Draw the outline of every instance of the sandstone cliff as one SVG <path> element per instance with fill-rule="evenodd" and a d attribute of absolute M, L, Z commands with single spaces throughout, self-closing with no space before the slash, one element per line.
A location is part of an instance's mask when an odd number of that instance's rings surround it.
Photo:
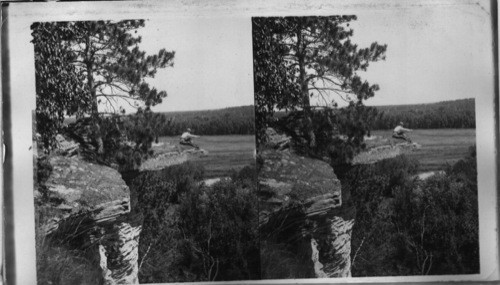
<path fill-rule="evenodd" d="M 283 143 L 277 143 L 270 147 L 263 149 L 259 154 L 262 163 L 259 174 L 260 215 L 259 223 L 262 243 L 268 252 L 285 244 L 297 250 L 289 249 L 294 255 L 299 257 L 306 270 L 301 275 L 292 277 L 314 277 L 319 278 L 346 277 L 350 276 L 350 237 L 352 228 L 354 224 L 354 213 L 352 208 L 342 206 L 342 195 L 340 182 L 329 164 L 320 160 L 299 156 L 289 149 L 283 149 Z M 286 142 L 286 139 L 273 137 L 272 142 Z M 274 274 L 269 274 L 263 278 L 276 278 Z"/>
<path fill-rule="evenodd" d="M 60 141 L 60 148 L 45 159 L 52 170 L 44 184 L 45 194 L 36 196 L 37 211 L 43 214 L 39 225 L 41 229 L 38 234 L 43 235 L 43 239 L 55 246 L 69 246 L 73 250 L 80 250 L 90 253 L 90 258 L 98 261 L 105 284 L 138 284 L 138 268 L 137 264 L 138 254 L 137 246 L 141 227 L 140 220 L 130 207 L 130 191 L 118 172 L 113 168 L 88 162 L 84 160 L 73 151 L 79 146 L 75 143 L 58 137 Z"/>
<path fill-rule="evenodd" d="M 47 246 L 56 248 L 61 246 L 70 250 L 77 250 L 83 252 L 101 274 L 105 284 L 138 284 L 138 260 L 139 256 L 138 252 L 142 225 L 142 216 L 141 209 L 133 208 L 136 203 L 136 193 L 132 193 L 120 174 L 116 169 L 87 161 L 81 156 L 82 144 L 61 135 L 57 135 L 58 147 L 51 155 L 42 158 L 51 170 L 49 175 L 44 180 L 42 185 L 35 189 L 35 203 L 40 217 L 38 234 L 40 240 L 52 243 Z M 159 170 L 169 166 L 182 163 L 195 156 L 205 156 L 207 151 L 170 145 L 157 145 L 153 147 L 154 155 L 143 163 L 139 171 Z"/>

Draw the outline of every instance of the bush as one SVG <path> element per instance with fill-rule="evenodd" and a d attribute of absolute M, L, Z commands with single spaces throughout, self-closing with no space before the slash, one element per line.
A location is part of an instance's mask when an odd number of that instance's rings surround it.
<path fill-rule="evenodd" d="M 304 260 L 310 260 L 310 256 L 309 258 L 297 254 L 296 249 L 291 249 L 290 246 L 284 243 L 269 243 L 265 241 L 261 243 L 261 249 L 260 247 L 262 262 L 262 279 L 287 279 L 310 278 L 314 278 L 314 272 L 309 272 L 311 271 L 308 266 L 304 266 Z"/>
<path fill-rule="evenodd" d="M 299 202 L 292 202 L 287 207 L 272 215 L 265 225 L 260 226 L 262 273 L 262 279 L 306 278 L 315 278 L 314 273 L 309 266 L 304 266 L 304 262 L 310 262 L 311 258 L 311 242 L 304 238 L 304 229 L 311 226 L 307 220 L 303 205 Z"/>
<path fill-rule="evenodd" d="M 237 171 L 233 171 L 231 178 L 232 181 L 244 187 L 250 188 L 255 187 L 256 184 L 257 186 L 258 180 L 256 166 L 254 165 L 250 165 L 242 168 L 241 170 Z"/>
<path fill-rule="evenodd" d="M 439 174 L 422 181 L 413 177 L 419 167 L 417 163 L 402 156 L 372 165 L 357 166 L 348 173 L 342 181 L 343 190 L 351 191 L 352 202 L 356 207 L 357 212 L 352 237 L 352 276 L 383 276 L 445 274 L 470 274 L 479 272 L 478 214 L 477 195 L 477 176 L 474 152 L 470 156 L 449 167 L 445 174 Z"/>
<path fill-rule="evenodd" d="M 104 148 L 104 154 L 102 158 L 106 165 L 118 164 L 119 171 L 123 172 L 138 169 L 142 162 L 152 154 L 151 148 L 154 138 L 154 134 L 147 121 L 147 113 L 139 111 L 137 114 L 130 116 L 119 116 L 115 115 L 108 117 L 100 118 L 100 133 L 96 135 L 102 136 Z"/>
<path fill-rule="evenodd" d="M 182 198 L 179 208 L 181 219 L 179 225 L 180 230 L 185 234 L 191 249 L 189 255 L 193 255 L 202 262 L 193 269 L 197 272 L 202 272 L 203 279 L 212 281 L 219 280 L 246 280 L 259 278 L 259 261 L 258 233 L 257 226 L 258 222 L 257 207 L 257 200 L 253 189 L 245 188 L 229 180 L 224 180 L 209 187 L 201 187 L 193 189 Z"/>
<path fill-rule="evenodd" d="M 142 162 L 153 154 L 151 147 L 153 142 L 157 135 L 153 127 L 152 118 L 155 117 L 151 111 L 139 109 L 136 114 L 127 116 L 122 116 L 115 114 L 108 116 L 102 116 L 81 118 L 68 125 L 65 130 L 68 136 L 80 143 L 80 152 L 87 160 L 117 168 L 122 172 L 132 171 L 138 169 Z"/>
<path fill-rule="evenodd" d="M 103 284 L 102 275 L 100 269 L 95 267 L 98 261 L 92 262 L 88 260 L 84 253 L 78 250 L 73 250 L 63 247 L 49 245 L 42 242 L 42 244 L 37 243 L 37 284 L 41 285 L 70 284 L 79 284 L 96 285 Z"/>
<path fill-rule="evenodd" d="M 376 109 L 357 104 L 351 104 L 343 109 L 333 109 L 327 108 L 311 111 L 307 113 L 304 111 L 295 111 L 280 119 L 275 123 L 275 127 L 284 131 L 292 138 L 295 149 L 300 153 L 306 154 L 312 157 L 329 160 L 333 167 L 341 166 L 350 164 L 355 155 L 365 148 L 364 140 L 364 136 L 370 133 L 371 126 L 370 122 L 377 114 Z"/>
<path fill-rule="evenodd" d="M 36 163 L 34 174 L 35 175 L 34 180 L 35 184 L 34 189 L 38 190 L 41 195 L 40 199 L 35 199 L 35 202 L 46 202 L 49 198 L 49 192 L 45 183 L 52 173 L 53 167 L 51 166 L 47 156 L 44 156 L 37 158 Z"/>
<path fill-rule="evenodd" d="M 187 282 L 215 280 L 259 279 L 259 263 L 257 225 L 257 200 L 253 183 L 247 182 L 255 177 L 251 167 L 234 174 L 235 180 L 226 179 L 208 187 L 202 183 L 203 169 L 196 164 L 188 162 L 159 171 L 143 173 L 133 180 L 131 187 L 138 191 L 139 208 L 144 216 L 143 228 L 140 239 L 140 267 L 139 277 L 141 282 L 155 283 L 162 282 Z"/>

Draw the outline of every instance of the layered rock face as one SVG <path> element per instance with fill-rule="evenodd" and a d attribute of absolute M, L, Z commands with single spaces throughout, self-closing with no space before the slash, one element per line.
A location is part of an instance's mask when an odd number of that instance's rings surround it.
<path fill-rule="evenodd" d="M 132 209 L 130 205 L 136 205 L 132 199 L 136 199 L 119 172 L 113 168 L 89 162 L 82 157 L 81 153 L 86 151 L 87 147 L 64 136 L 57 135 L 58 149 L 45 159 L 52 169 L 49 176 L 43 183 L 46 193 L 45 198 L 36 190 L 35 197 L 38 209 L 43 215 L 40 226 L 43 237 L 55 246 L 63 245 L 86 253 L 89 260 L 95 261 L 95 266 L 99 268 L 105 285 L 118 284 L 139 284 L 138 275 L 139 241 L 142 225 L 142 215 L 140 209 Z M 181 147 L 176 145 L 158 145 L 153 147 L 154 155 L 143 163 L 139 171 L 150 171 L 159 170 L 169 166 L 182 163 L 194 157 L 207 156 L 206 150 Z"/>
<path fill-rule="evenodd" d="M 422 147 L 417 143 L 401 142 L 399 141 L 397 142 L 393 139 L 376 138 L 367 142 L 368 148 L 364 151 L 355 156 L 353 160 L 353 164 L 372 164 L 378 161 L 385 159 L 393 158 L 399 155 L 412 152 L 417 150 Z"/>
<path fill-rule="evenodd" d="M 270 148 L 260 152 L 260 157 L 263 162 L 259 174 L 259 193 L 261 202 L 259 225 L 262 241 L 273 248 L 273 244 L 296 244 L 299 249 L 295 254 L 303 257 L 302 263 L 311 270 L 308 277 L 325 278 L 350 276 L 350 237 L 354 220 L 353 209 L 342 207 L 341 188 L 340 182 L 336 177 L 331 166 L 322 161 L 296 155 L 288 149 L 280 150 Z"/>
<path fill-rule="evenodd" d="M 208 151 L 201 149 L 196 149 L 191 147 L 187 147 L 179 145 L 168 145 L 164 146 L 162 145 L 158 147 L 153 146 L 154 155 L 142 163 L 139 170 L 142 171 L 149 171 L 160 170 L 167 167 L 180 164 L 189 160 L 195 157 L 203 157 L 208 155 Z"/>
<path fill-rule="evenodd" d="M 91 253 L 90 259 L 98 260 L 103 274 L 105 284 L 138 284 L 138 245 L 141 228 L 140 218 L 130 208 L 130 192 L 128 187 L 115 169 L 85 161 L 77 155 L 67 156 L 75 153 L 73 144 L 66 142 L 58 152 L 46 158 L 53 170 L 45 183 L 49 201 L 38 205 L 45 215 L 42 226 L 42 234 L 53 243 L 62 243 L 71 245 L 75 249 L 79 249 Z"/>

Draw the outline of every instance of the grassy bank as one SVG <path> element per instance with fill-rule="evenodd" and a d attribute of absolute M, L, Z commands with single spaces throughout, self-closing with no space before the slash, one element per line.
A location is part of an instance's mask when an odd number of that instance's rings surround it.
<path fill-rule="evenodd" d="M 205 178 L 209 178 L 230 176 L 233 170 L 239 170 L 245 166 L 256 163 L 255 162 L 253 155 L 255 148 L 255 137 L 252 135 L 225 135 L 221 136 L 202 136 L 199 138 L 195 139 L 195 143 L 203 149 L 208 150 L 208 155 L 204 157 L 201 157 L 191 160 L 202 164 L 205 170 Z M 179 137 L 160 137 L 160 142 L 166 143 L 174 145 L 178 145 L 179 141 Z"/>
<path fill-rule="evenodd" d="M 408 157 L 413 158 L 418 160 L 420 164 L 420 172 L 443 170 L 446 164 L 453 164 L 468 154 L 468 148 L 476 143 L 475 129 L 418 129 L 409 134 L 412 140 L 422 146 L 419 150 L 408 155 Z M 392 130 L 378 130 L 372 132 L 372 136 L 391 138 Z"/>

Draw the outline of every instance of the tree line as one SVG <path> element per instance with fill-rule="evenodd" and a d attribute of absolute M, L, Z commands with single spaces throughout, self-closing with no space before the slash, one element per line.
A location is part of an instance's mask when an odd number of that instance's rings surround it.
<path fill-rule="evenodd" d="M 204 135 L 255 135 L 255 125 L 254 106 L 240 106 L 214 110 L 190 111 L 180 112 L 156 113 L 157 120 L 169 123 L 159 126 L 157 131 L 160 136 L 176 136 L 182 134 L 189 127 L 195 134 Z"/>
<path fill-rule="evenodd" d="M 462 100 L 447 101 L 425 104 L 382 106 L 372 107 L 364 106 L 362 112 L 367 114 L 365 119 L 372 129 L 392 129 L 401 121 L 411 128 L 422 129 L 457 128 L 475 128 L 475 99 L 460 99 Z M 202 135 L 224 135 L 239 134 L 251 135 L 255 134 L 255 113 L 254 106 L 241 106 L 215 110 L 155 113 L 152 119 L 155 125 L 154 130 L 161 136 L 177 136 L 190 127 L 196 133 Z M 291 124 L 300 122 L 300 118 L 278 110 L 273 116 L 278 120 L 283 120 L 280 127 L 285 128 L 282 123 Z M 344 117 L 355 108 L 339 108 L 332 117 L 339 118 Z M 311 118 L 321 117 L 320 113 L 326 110 L 316 110 Z M 319 134 L 316 140 L 320 142 L 323 135 Z M 322 124 L 316 124 L 313 129 L 318 128 Z M 323 117 L 328 122 L 328 118 Z"/>
<path fill-rule="evenodd" d="M 372 126 L 373 129 L 392 129 L 401 121 L 405 123 L 405 126 L 416 129 L 462 128 L 475 128 L 475 99 L 465 99 L 427 104 L 404 105 L 386 106 L 376 106 L 379 115 L 373 119 Z"/>

